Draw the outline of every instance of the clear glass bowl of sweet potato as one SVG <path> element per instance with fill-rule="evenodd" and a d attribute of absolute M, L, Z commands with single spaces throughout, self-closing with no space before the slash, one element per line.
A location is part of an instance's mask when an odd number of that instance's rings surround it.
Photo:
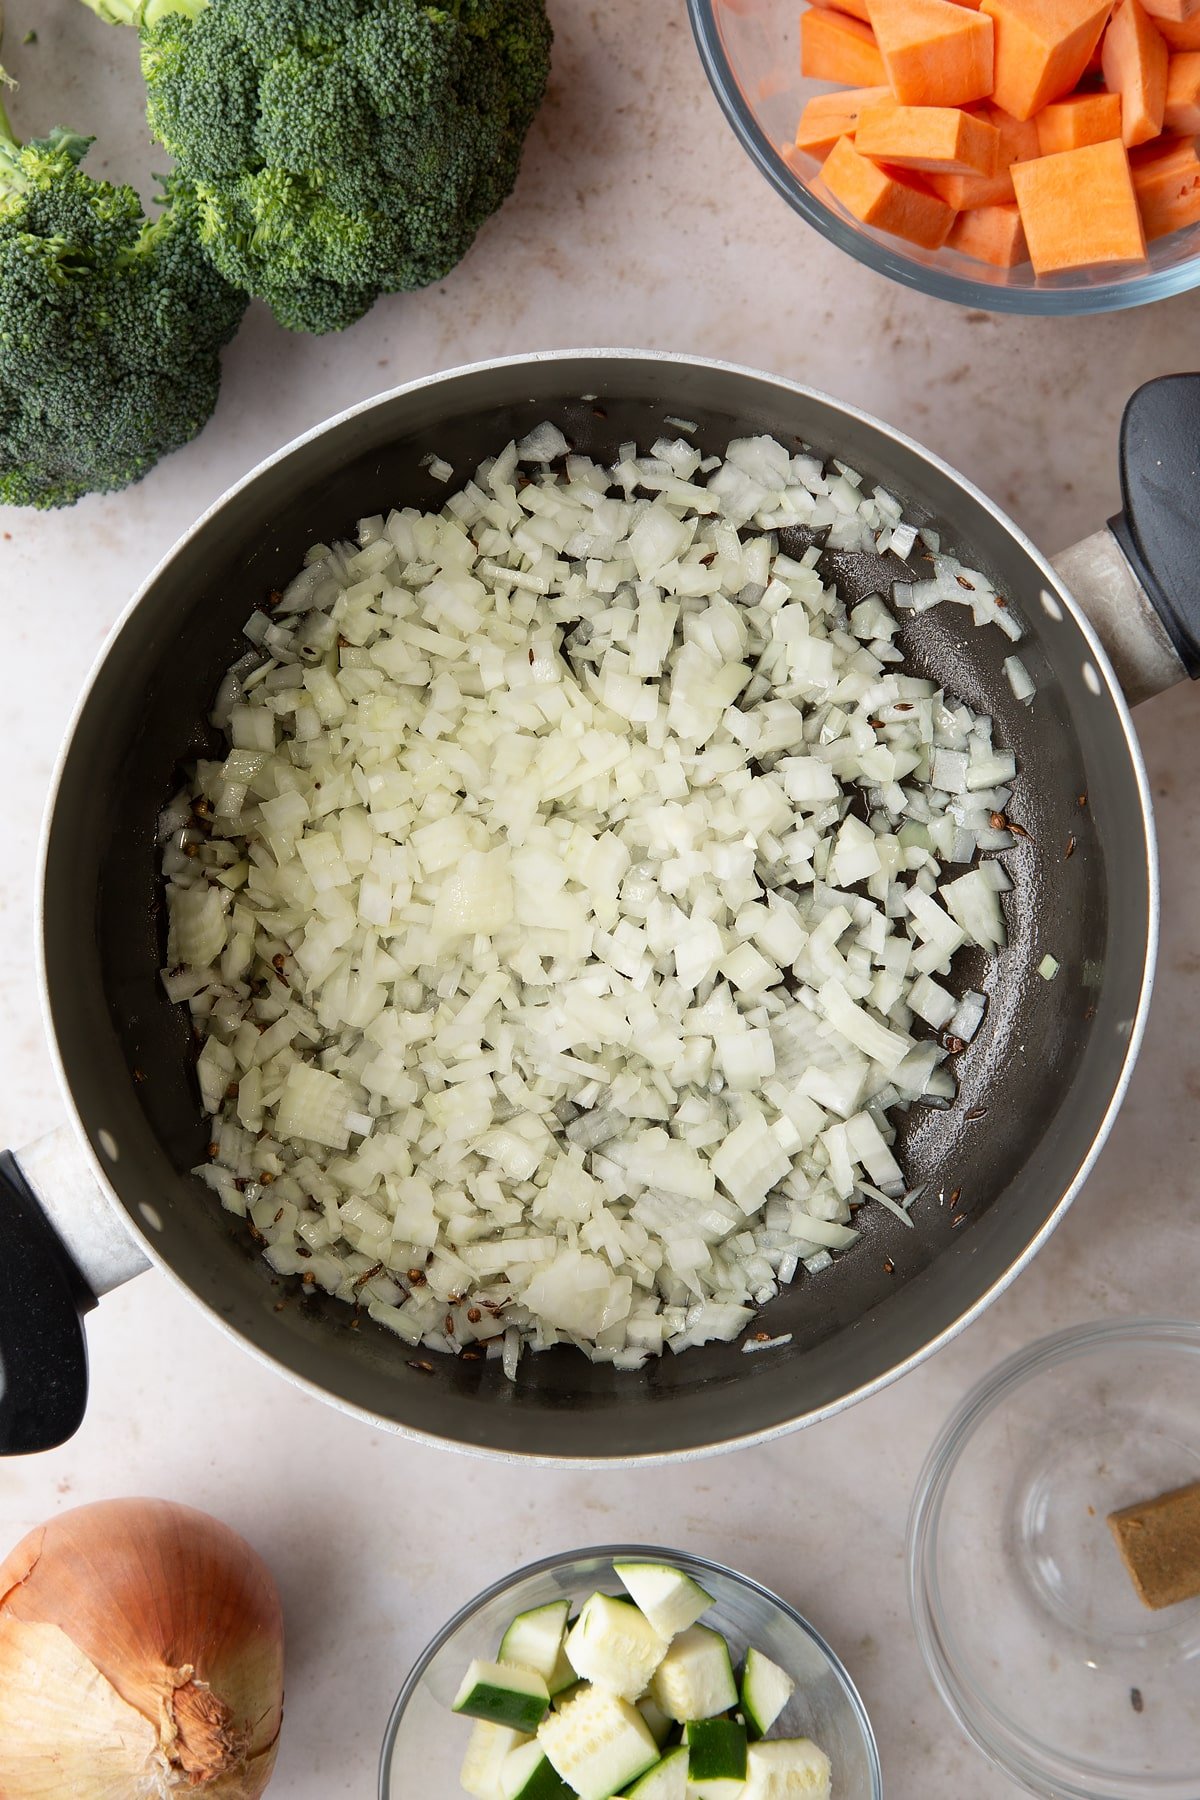
<path fill-rule="evenodd" d="M 974 308 L 1058 315 L 1124 309 L 1200 285 L 1200 0 L 839 0 L 838 6 L 784 0 L 688 0 L 703 64 L 732 129 L 763 174 L 801 216 L 842 249 L 900 283 Z"/>

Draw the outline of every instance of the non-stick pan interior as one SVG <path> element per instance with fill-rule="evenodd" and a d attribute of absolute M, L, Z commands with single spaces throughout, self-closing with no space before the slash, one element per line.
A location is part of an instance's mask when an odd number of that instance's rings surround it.
<path fill-rule="evenodd" d="M 1044 566 L 991 507 L 905 441 L 822 398 L 738 370 L 654 357 L 581 354 L 471 370 L 380 400 L 296 445 L 217 506 L 159 570 L 110 649 L 79 720 L 56 802 L 46 870 L 45 948 L 52 1021 L 78 1114 L 130 1216 L 181 1281 L 247 1341 L 302 1379 L 387 1422 L 501 1452 L 602 1459 L 695 1450 L 767 1431 L 830 1408 L 902 1366 L 983 1300 L 1045 1230 L 1088 1157 L 1119 1089 L 1141 1003 L 1152 908 L 1151 850 L 1127 728 L 1082 632 Z M 955 984 L 985 988 L 991 1003 L 980 1037 L 958 1060 L 961 1096 L 951 1111 L 913 1110 L 900 1135 L 908 1176 L 929 1185 L 908 1229 L 875 1206 L 859 1215 L 864 1239 L 822 1276 L 801 1278 L 765 1311 L 761 1326 L 791 1343 L 753 1356 L 723 1343 L 660 1359 L 633 1375 L 594 1365 L 567 1348 L 523 1360 L 515 1386 L 493 1364 L 433 1357 L 429 1374 L 403 1343 L 345 1306 L 274 1278 L 246 1232 L 189 1173 L 209 1138 L 199 1110 L 186 1011 L 169 1006 L 156 977 L 164 953 L 154 821 L 185 760 L 214 741 L 205 720 L 221 673 L 241 650 L 240 626 L 267 592 L 286 583 L 311 543 L 350 534 L 358 517 L 401 504 L 442 504 L 446 492 L 421 463 L 434 450 L 464 479 L 482 458 L 548 416 L 578 448 L 605 459 L 624 441 L 652 442 L 669 414 L 696 421 L 699 445 L 720 452 L 731 437 L 761 430 L 841 458 L 899 495 L 912 518 L 938 525 L 947 548 L 991 576 L 1027 629 L 1020 652 L 1039 689 L 1031 707 L 1016 702 L 1001 666 L 1013 647 L 994 627 L 976 631 L 965 608 L 941 607 L 905 627 L 911 665 L 998 720 L 997 739 L 1016 751 L 1021 771 L 1009 812 L 1027 832 L 1005 859 L 1016 885 L 1005 901 L 1011 943 L 991 964 L 963 955 Z M 1047 952 L 1062 965 L 1050 984 L 1035 972 Z"/>

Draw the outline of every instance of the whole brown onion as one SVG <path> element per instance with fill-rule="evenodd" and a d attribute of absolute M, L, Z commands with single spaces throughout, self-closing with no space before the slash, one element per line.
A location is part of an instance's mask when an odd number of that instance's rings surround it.
<path fill-rule="evenodd" d="M 192 1508 L 159 1499 L 104 1501 L 69 1511 L 30 1532 L 0 1566 L 0 1800 L 154 1800 L 184 1791 L 213 1800 L 256 1800 L 268 1783 L 276 1755 L 283 1703 L 283 1621 L 278 1593 L 268 1568 L 243 1539 L 219 1521 Z"/>

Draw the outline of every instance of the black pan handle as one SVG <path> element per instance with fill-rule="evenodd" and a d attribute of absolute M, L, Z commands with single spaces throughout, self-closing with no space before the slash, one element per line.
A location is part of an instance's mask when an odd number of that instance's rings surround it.
<path fill-rule="evenodd" d="M 1160 377 L 1140 387 L 1125 406 L 1120 435 L 1120 467 L 1123 509 L 1109 525 L 1157 614 L 1186 673 L 1195 680 L 1200 672 L 1200 372 Z"/>
<path fill-rule="evenodd" d="M 96 1305 L 95 1297 L 47 1219 L 13 1156 L 0 1153 L 0 1455 L 14 1455 L 53 1449 L 72 1436 L 82 1421 L 87 1399 L 88 1373 L 83 1316 Z"/>

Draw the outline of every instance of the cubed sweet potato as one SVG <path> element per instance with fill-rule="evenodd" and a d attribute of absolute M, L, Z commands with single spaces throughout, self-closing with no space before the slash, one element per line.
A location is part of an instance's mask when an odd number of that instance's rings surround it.
<path fill-rule="evenodd" d="M 1166 44 L 1139 0 L 1117 0 L 1102 43 L 1102 69 L 1107 90 L 1121 97 L 1122 140 L 1129 149 L 1150 140 L 1162 132 L 1167 89 L 1169 56 Z"/>
<path fill-rule="evenodd" d="M 1048 155 L 1112 138 L 1121 138 L 1121 100 L 1118 94 L 1102 92 L 1071 95 L 1048 106 L 1035 117 L 1041 154 Z"/>
<path fill-rule="evenodd" d="M 859 154 L 849 139 L 841 139 L 825 161 L 820 179 L 830 193 L 859 221 L 905 239 L 927 249 L 941 248 L 954 221 L 954 211 L 913 172 L 886 168 Z"/>
<path fill-rule="evenodd" d="M 995 28 L 993 101 L 1018 119 L 1027 120 L 1046 105 L 1069 93 L 1077 84 L 1087 66 L 1107 22 L 1112 0 L 982 0 L 983 10 L 993 18 Z"/>
<path fill-rule="evenodd" d="M 1118 140 L 1108 140 L 1013 166 L 1013 182 L 1031 259 L 1038 275 L 1099 265 L 1136 263 L 1145 260 L 1145 241 L 1126 148 Z"/>
<path fill-rule="evenodd" d="M 1200 219 L 1200 161 L 1195 137 L 1163 138 L 1135 150 L 1130 157 L 1133 184 L 1147 240 L 1154 240 L 1180 228 L 1196 224 Z"/>
<path fill-rule="evenodd" d="M 885 68 L 885 76 L 897 100 L 904 105 L 957 107 L 989 96 L 993 79 L 992 20 L 950 0 L 868 0 L 868 9 Z"/>
<path fill-rule="evenodd" d="M 999 132 L 992 124 L 960 108 L 908 107 L 886 100 L 869 105 L 861 114 L 855 141 L 860 153 L 893 166 L 921 171 L 993 177 L 999 153 Z"/>
<path fill-rule="evenodd" d="M 890 89 L 882 85 L 863 88 L 843 89 L 815 96 L 807 103 L 798 125 L 794 149 L 824 160 L 841 136 L 854 137 L 860 117 L 864 109 L 876 103 L 890 99 Z"/>
<path fill-rule="evenodd" d="M 979 207 L 959 214 L 947 240 L 947 247 L 969 257 L 1003 268 L 1013 267 L 1027 260 L 1028 254 L 1019 209 L 1014 202 L 1000 205 Z"/>
<path fill-rule="evenodd" d="M 810 7 L 800 16 L 801 72 L 808 77 L 842 83 L 849 86 L 884 85 L 888 80 L 871 25 L 831 8 Z"/>

